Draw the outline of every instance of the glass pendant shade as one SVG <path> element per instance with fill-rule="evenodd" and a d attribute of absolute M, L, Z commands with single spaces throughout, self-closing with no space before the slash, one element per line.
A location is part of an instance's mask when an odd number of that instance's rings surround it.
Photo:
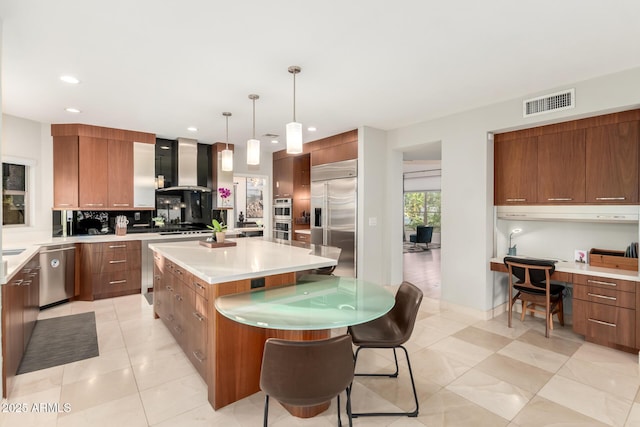
<path fill-rule="evenodd" d="M 257 139 L 249 139 L 247 143 L 247 165 L 260 165 L 260 141 Z"/>
<path fill-rule="evenodd" d="M 302 124 L 297 122 L 291 122 L 286 125 L 286 141 L 287 145 L 286 152 L 289 154 L 299 154 L 303 152 Z"/>
<path fill-rule="evenodd" d="M 233 151 L 228 149 L 228 146 L 226 149 L 221 151 L 221 165 L 222 171 L 233 171 Z"/>

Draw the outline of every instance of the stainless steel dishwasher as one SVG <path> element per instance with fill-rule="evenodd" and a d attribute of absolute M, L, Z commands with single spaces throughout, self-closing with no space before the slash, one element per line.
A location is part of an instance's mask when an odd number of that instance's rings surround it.
<path fill-rule="evenodd" d="M 64 244 L 48 246 L 42 249 L 39 256 L 41 269 L 40 286 L 40 307 L 44 307 L 56 303 L 67 300 L 74 296 L 75 274 L 75 244 Z"/>

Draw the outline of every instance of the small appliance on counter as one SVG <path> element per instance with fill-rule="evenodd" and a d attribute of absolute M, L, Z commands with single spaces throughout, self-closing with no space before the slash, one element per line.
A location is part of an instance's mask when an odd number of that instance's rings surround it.
<path fill-rule="evenodd" d="M 127 234 L 127 226 L 129 222 L 126 216 L 122 215 L 118 215 L 116 218 L 115 225 L 116 223 L 115 231 L 117 236 L 123 236 Z"/>

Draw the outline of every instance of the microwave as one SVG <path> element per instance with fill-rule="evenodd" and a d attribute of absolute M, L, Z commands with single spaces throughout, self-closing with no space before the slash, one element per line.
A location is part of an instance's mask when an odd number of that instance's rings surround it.
<path fill-rule="evenodd" d="M 292 202 L 290 198 L 284 198 L 282 199 L 275 199 L 273 207 L 274 211 L 274 220 L 292 220 Z"/>

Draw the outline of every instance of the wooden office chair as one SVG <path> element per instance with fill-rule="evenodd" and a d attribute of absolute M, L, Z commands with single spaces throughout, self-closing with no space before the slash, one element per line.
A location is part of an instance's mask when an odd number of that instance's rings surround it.
<path fill-rule="evenodd" d="M 512 314 L 513 304 L 519 299 L 522 304 L 521 320 L 523 321 L 527 310 L 532 315 L 536 313 L 543 314 L 546 320 L 545 336 L 549 338 L 549 330 L 553 328 L 553 315 L 557 313 L 560 324 L 564 327 L 563 306 L 563 285 L 551 283 L 550 277 L 555 270 L 555 262 L 549 260 L 509 257 L 505 257 L 504 262 L 509 272 L 509 295 L 511 299 L 508 306 L 508 326 L 512 327 Z M 513 296 L 513 288 L 518 292 Z M 519 280 L 514 283 L 514 276 Z"/>
<path fill-rule="evenodd" d="M 402 412 L 384 413 L 380 412 L 368 413 L 353 413 L 352 417 L 369 416 L 404 415 L 411 417 L 417 417 L 419 408 L 418 400 L 408 352 L 403 344 L 410 339 L 423 295 L 422 291 L 414 285 L 405 281 L 400 286 L 396 294 L 394 307 L 385 315 L 377 319 L 361 324 L 348 327 L 348 333 L 352 336 L 353 344 L 358 346 L 354 358 L 356 364 L 359 352 L 364 348 L 389 348 L 393 349 L 396 369 L 394 374 L 354 374 L 358 376 L 381 376 L 393 378 L 397 378 L 399 372 L 396 348 L 400 348 L 405 352 L 415 403 L 415 410 L 408 412 Z"/>
<path fill-rule="evenodd" d="M 311 406 L 321 404 L 331 400 L 337 396 L 338 426 L 341 426 L 340 405 L 340 393 L 346 390 L 347 401 L 346 408 L 350 426 L 352 426 L 350 387 L 354 374 L 354 364 L 351 338 L 348 334 L 323 340 L 303 341 L 293 341 L 271 338 L 266 341 L 264 349 L 260 380 L 260 387 L 265 393 L 264 426 L 268 426 L 268 412 L 270 396 L 284 404 L 295 406 Z"/>

